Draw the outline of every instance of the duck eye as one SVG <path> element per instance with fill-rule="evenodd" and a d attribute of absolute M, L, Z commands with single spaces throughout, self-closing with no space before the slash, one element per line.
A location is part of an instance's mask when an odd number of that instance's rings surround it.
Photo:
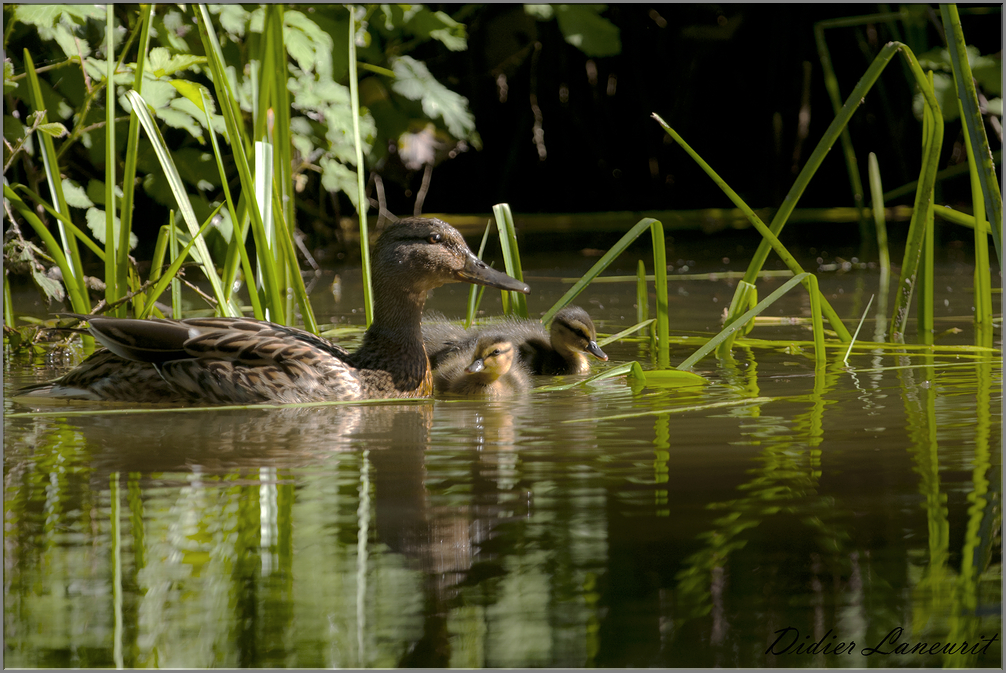
<path fill-rule="evenodd" d="M 442 238 L 442 234 L 438 233 L 430 234 L 427 239 L 429 243 L 434 244 L 441 242 Z"/>

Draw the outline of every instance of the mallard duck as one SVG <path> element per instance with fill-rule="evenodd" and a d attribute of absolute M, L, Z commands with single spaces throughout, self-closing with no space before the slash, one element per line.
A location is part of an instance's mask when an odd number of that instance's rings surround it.
<path fill-rule="evenodd" d="M 434 384 L 437 391 L 469 395 L 483 395 L 491 397 L 504 397 L 525 391 L 530 387 L 528 372 L 518 356 L 518 348 L 511 340 L 495 335 L 485 335 L 477 340 L 472 349 L 458 352 L 443 362 L 434 372 Z"/>
<path fill-rule="evenodd" d="M 509 339 L 518 347 L 520 359 L 532 374 L 558 375 L 567 374 L 586 374 L 590 368 L 585 353 L 606 361 L 608 357 L 597 344 L 594 324 L 585 310 L 577 306 L 566 306 L 555 315 L 547 332 L 541 321 L 509 318 L 500 322 L 468 330 L 440 319 L 423 323 L 424 341 L 434 370 L 442 365 L 446 359 L 471 348 L 481 336 L 491 335 Z"/>
<path fill-rule="evenodd" d="M 379 398 L 426 397 L 433 393 L 433 378 L 423 343 L 420 320 L 428 291 L 449 282 L 466 282 L 528 293 L 529 287 L 477 259 L 456 229 L 436 218 L 405 218 L 388 227 L 373 248 L 374 317 L 359 349 L 351 353 L 306 331 L 267 322 L 241 318 L 214 318 L 137 320 L 87 316 L 90 331 L 107 350 L 98 351 L 61 379 L 28 389 L 21 394 L 32 396 L 147 402 L 214 404 L 284 403 Z"/>

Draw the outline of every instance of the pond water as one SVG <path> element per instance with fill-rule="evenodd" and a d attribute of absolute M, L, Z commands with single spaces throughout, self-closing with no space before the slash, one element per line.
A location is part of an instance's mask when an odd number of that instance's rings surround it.
<path fill-rule="evenodd" d="M 382 667 L 1001 666 L 1002 356 L 963 351 L 854 352 L 845 368 L 838 348 L 830 349 L 827 369 L 816 371 L 803 325 L 757 326 L 747 342 L 738 340 L 729 358 L 707 357 L 696 369 L 710 381 L 700 388 L 632 388 L 621 378 L 503 401 L 440 399 L 415 403 L 216 411 L 175 410 L 140 414 L 92 405 L 30 407 L 9 399 L 18 386 L 60 375 L 75 358 L 42 365 L 4 358 L 4 662 L 9 667 Z M 672 336 L 715 334 L 735 280 L 671 280 Z M 950 259 L 940 262 L 937 322 L 940 346 L 973 344 L 970 265 Z M 524 253 L 533 311 L 544 312 L 593 259 Z M 606 335 L 636 323 L 634 284 L 594 284 L 578 299 Z M 879 284 L 875 269 L 821 274 L 824 292 L 852 330 Z M 320 321 L 361 324 L 359 285 L 345 272 L 341 301 L 319 294 L 316 305 Z M 606 345 L 611 362 L 594 364 L 595 373 L 631 359 L 652 366 L 648 339 Z M 457 285 L 435 290 L 427 308 L 455 317 L 463 313 L 467 288 Z M 774 316 L 809 316 L 807 294 L 798 289 L 768 311 Z M 498 293 L 487 292 L 482 303 L 489 314 L 499 311 Z M 689 355 L 697 346 L 675 344 L 672 364 Z M 727 269 L 716 260 L 698 271 Z M 632 259 L 614 272 L 634 273 Z M 763 295 L 783 281 L 768 280 Z M 860 337 L 872 338 L 872 319 Z"/>

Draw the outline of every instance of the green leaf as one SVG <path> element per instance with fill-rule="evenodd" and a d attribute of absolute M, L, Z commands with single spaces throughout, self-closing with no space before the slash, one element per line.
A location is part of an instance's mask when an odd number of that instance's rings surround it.
<path fill-rule="evenodd" d="M 34 282 L 49 300 L 63 301 L 65 298 L 65 290 L 63 284 L 59 281 L 48 277 L 48 276 L 33 265 L 31 270 L 31 274 Z"/>
<path fill-rule="evenodd" d="M 358 199 L 357 186 L 357 173 L 343 164 L 329 157 L 323 157 L 320 162 L 322 170 L 322 187 L 330 192 L 344 192 L 350 199 L 356 208 Z"/>
<path fill-rule="evenodd" d="M 332 63 L 331 54 L 334 48 L 334 42 L 331 36 L 323 31 L 318 25 L 301 12 L 288 9 L 284 12 L 284 29 L 283 38 L 288 52 L 303 71 L 310 73 L 317 73 L 321 79 L 332 79 Z"/>
<path fill-rule="evenodd" d="M 396 77 L 392 85 L 393 90 L 408 99 L 421 101 L 424 113 L 432 119 L 442 118 L 448 130 L 455 138 L 469 140 L 478 149 L 480 145 L 475 132 L 475 120 L 468 108 L 468 102 L 466 98 L 448 89 L 434 78 L 424 63 L 407 56 L 403 56 L 392 60 L 392 67 Z"/>
<path fill-rule="evenodd" d="M 676 370 L 653 370 L 645 371 L 640 367 L 634 366 L 628 376 L 629 381 L 637 382 L 649 387 L 684 387 L 707 384 L 709 382 L 703 377 L 695 373 Z M 638 365 L 638 362 L 633 364 Z"/>
<path fill-rule="evenodd" d="M 598 13 L 608 8 L 604 5 L 571 4 L 556 6 L 556 18 L 566 41 L 579 49 L 589 57 L 602 57 L 621 54 L 620 29 Z"/>
<path fill-rule="evenodd" d="M 86 196 L 95 204 L 104 206 L 105 202 L 105 182 L 101 180 L 91 179 L 88 183 L 86 190 Z M 115 195 L 117 200 L 122 198 L 122 192 L 120 187 L 116 186 Z"/>
<path fill-rule="evenodd" d="M 40 124 L 37 128 L 37 130 L 56 138 L 60 138 L 69 134 L 66 128 L 62 123 L 56 122 L 48 123 Z"/>
<path fill-rule="evenodd" d="M 156 77 L 160 77 L 172 75 L 177 72 L 191 69 L 196 65 L 205 64 L 207 60 L 205 56 L 198 56 L 190 54 L 171 54 L 169 50 L 163 47 L 158 47 L 151 50 L 147 58 L 146 70 Z M 146 92 L 146 82 L 143 90 Z"/>
<path fill-rule="evenodd" d="M 105 245 L 106 221 L 106 214 L 104 210 L 93 207 L 87 210 L 86 215 L 86 219 L 87 225 L 95 239 L 101 244 Z M 119 218 L 115 215 L 113 227 L 114 236 L 118 239 L 120 224 Z M 138 240 L 135 234 L 131 232 L 129 246 L 131 250 L 136 247 Z"/>
<path fill-rule="evenodd" d="M 536 19 L 542 21 L 548 21 L 552 19 L 554 15 L 554 11 L 552 5 L 542 4 L 525 4 L 524 7 L 525 12 Z"/>
<path fill-rule="evenodd" d="M 239 5 L 235 4 L 230 5 L 223 5 L 211 6 L 210 11 L 218 14 L 221 27 L 230 35 L 236 38 L 244 37 L 251 14 Z"/>
<path fill-rule="evenodd" d="M 69 206 L 79 208 L 89 208 L 94 207 L 95 203 L 88 197 L 84 188 L 70 179 L 65 178 L 62 180 L 65 200 Z"/>
<path fill-rule="evenodd" d="M 4 85 L 3 92 L 6 94 L 16 89 L 18 86 L 17 82 L 11 81 L 14 74 L 13 62 L 8 59 L 4 60 Z"/>
<path fill-rule="evenodd" d="M 427 9 L 423 8 L 412 17 L 407 26 L 413 33 L 422 38 L 427 37 L 437 40 L 452 51 L 463 51 L 467 49 L 467 35 L 465 25 L 456 21 L 451 17 L 442 11 L 432 12 Z"/>

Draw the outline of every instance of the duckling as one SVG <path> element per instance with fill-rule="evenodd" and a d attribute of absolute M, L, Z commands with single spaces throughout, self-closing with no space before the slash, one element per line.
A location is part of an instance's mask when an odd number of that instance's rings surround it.
<path fill-rule="evenodd" d="M 528 372 L 518 357 L 518 349 L 512 341 L 495 335 L 487 335 L 478 339 L 471 351 L 457 353 L 434 371 L 434 383 L 437 391 L 469 395 L 479 394 L 495 398 L 506 397 L 527 390 L 530 386 Z"/>
<path fill-rule="evenodd" d="M 351 353 L 304 330 L 245 318 L 199 318 L 180 320 L 139 320 L 86 316 L 92 334 L 108 350 L 99 350 L 64 377 L 50 383 L 23 389 L 21 395 L 150 403 L 226 404 L 281 403 L 431 396 L 433 389 L 433 376 L 423 344 L 420 320 L 428 291 L 449 282 L 466 282 L 528 293 L 529 286 L 489 267 L 474 256 L 457 230 L 437 218 L 405 218 L 387 228 L 373 248 L 374 318 L 359 349 Z"/>
<path fill-rule="evenodd" d="M 509 318 L 500 322 L 466 331 L 459 326 L 439 318 L 423 323 L 424 341 L 434 370 L 440 366 L 449 358 L 470 349 L 481 336 L 492 335 L 510 339 L 517 345 L 520 359 L 534 375 L 588 374 L 590 367 L 585 352 L 605 361 L 609 358 L 596 343 L 596 328 L 585 310 L 577 306 L 566 306 L 555 315 L 548 331 L 539 321 Z"/>

